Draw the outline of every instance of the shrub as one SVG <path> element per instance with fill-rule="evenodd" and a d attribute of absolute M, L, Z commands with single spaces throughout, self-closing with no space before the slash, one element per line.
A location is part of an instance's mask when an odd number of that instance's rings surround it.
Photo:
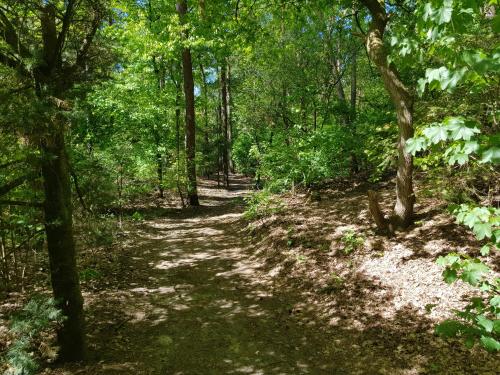
<path fill-rule="evenodd" d="M 254 193 L 244 199 L 247 205 L 247 209 L 244 213 L 244 218 L 250 221 L 253 220 L 258 219 L 269 216 L 273 214 L 281 212 L 284 208 L 284 203 L 274 195 L 268 191 L 264 190 L 264 191 Z"/>
<path fill-rule="evenodd" d="M 356 250 L 364 244 L 364 240 L 365 240 L 363 236 L 357 234 L 355 231 L 351 230 L 347 230 L 342 236 L 340 241 L 344 245 L 343 250 L 344 254 L 348 255 Z"/>
<path fill-rule="evenodd" d="M 37 357 L 41 357 L 41 355 L 34 345 L 42 339 L 42 335 L 58 324 L 62 322 L 64 318 L 61 311 L 56 308 L 55 302 L 52 298 L 48 299 L 39 297 L 35 297 L 28 302 L 19 313 L 12 318 L 10 329 L 11 334 L 16 338 L 10 346 L 5 358 L 8 368 L 5 372 L 5 375 L 28 375 L 35 374 L 38 368 Z"/>

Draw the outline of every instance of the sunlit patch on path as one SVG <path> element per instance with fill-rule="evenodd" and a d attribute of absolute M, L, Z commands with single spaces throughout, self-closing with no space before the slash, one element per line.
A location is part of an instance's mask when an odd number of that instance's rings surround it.
<path fill-rule="evenodd" d="M 110 317 L 109 324 L 93 334 L 98 341 L 106 340 L 99 371 L 103 373 L 166 374 L 331 374 L 336 367 L 338 375 L 343 373 L 330 354 L 332 343 L 325 340 L 322 333 L 305 327 L 290 319 L 289 308 L 297 302 L 292 295 L 275 295 L 271 280 L 258 271 L 260 264 L 251 257 L 252 251 L 242 232 L 241 215 L 243 209 L 239 198 L 248 193 L 249 185 L 245 179 L 233 179 L 234 187 L 228 191 L 217 187 L 213 182 L 203 182 L 201 189 L 201 202 L 203 207 L 176 216 L 159 218 L 143 222 L 125 246 L 134 254 L 129 260 L 129 288 L 118 293 L 111 291 L 101 292 L 101 297 L 93 296 L 90 308 L 96 311 L 109 309 L 109 303 L 118 308 L 119 316 Z"/>

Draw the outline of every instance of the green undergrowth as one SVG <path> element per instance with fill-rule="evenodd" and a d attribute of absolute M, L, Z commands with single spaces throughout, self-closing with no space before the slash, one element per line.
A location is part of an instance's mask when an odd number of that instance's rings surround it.
<path fill-rule="evenodd" d="M 61 311 L 57 309 L 55 301 L 51 298 L 38 297 L 34 297 L 16 314 L 12 316 L 9 332 L 14 339 L 10 345 L 4 359 L 7 367 L 3 375 L 29 375 L 36 374 L 39 367 L 40 358 L 47 356 L 55 356 L 55 351 L 50 351 L 50 339 L 47 338 L 58 324 L 62 323 L 64 319 Z M 42 353 L 43 348 L 47 349 Z"/>

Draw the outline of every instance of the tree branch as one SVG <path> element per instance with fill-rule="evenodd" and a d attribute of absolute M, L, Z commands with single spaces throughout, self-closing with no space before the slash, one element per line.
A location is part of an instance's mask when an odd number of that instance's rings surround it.
<path fill-rule="evenodd" d="M 28 58 L 32 56 L 28 49 L 23 45 L 21 43 L 17 33 L 13 25 L 9 20 L 3 11 L 0 8 L 0 31 L 2 31 L 0 35 L 5 42 L 18 54 L 23 58 Z"/>
<path fill-rule="evenodd" d="M 0 200 L 0 205 L 10 205 L 17 206 L 34 207 L 39 208 L 43 207 L 43 203 L 39 202 L 20 201 L 14 200 Z"/>
<path fill-rule="evenodd" d="M 75 5 L 75 0 L 68 0 L 66 10 L 63 17 L 61 30 L 57 38 L 57 46 L 55 52 L 54 61 L 59 61 L 61 57 L 65 42 L 66 38 L 73 16 Z"/>
<path fill-rule="evenodd" d="M 95 36 L 102 18 L 101 14 L 97 11 L 92 22 L 92 28 L 82 41 L 81 46 L 77 53 L 76 63 L 76 67 L 81 68 L 84 66 L 87 58 L 88 52 Z"/>
<path fill-rule="evenodd" d="M 30 180 L 36 179 L 38 176 L 38 172 L 32 172 L 25 175 L 21 176 L 6 184 L 2 186 L 0 186 L 0 196 L 2 196 L 21 185 Z"/>

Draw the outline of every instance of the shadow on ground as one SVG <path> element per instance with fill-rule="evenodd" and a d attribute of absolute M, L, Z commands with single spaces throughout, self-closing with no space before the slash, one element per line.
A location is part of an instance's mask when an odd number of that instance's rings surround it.
<path fill-rule="evenodd" d="M 182 375 L 263 374 L 273 375 L 318 374 L 489 374 L 488 370 L 477 365 L 486 359 L 480 352 L 471 354 L 458 345 L 454 347 L 436 340 L 429 329 L 433 323 L 410 304 L 386 311 L 385 306 L 393 302 L 397 292 L 366 273 L 352 269 L 342 285 L 325 290 L 311 279 L 294 279 L 282 274 L 287 268 L 281 269 L 281 276 L 273 276 L 269 271 L 272 266 L 265 261 L 267 255 L 248 240 L 241 217 L 242 210 L 241 197 L 248 193 L 249 181 L 234 177 L 237 187 L 228 191 L 216 188 L 215 183 L 205 181 L 201 186 L 202 208 L 185 210 L 164 210 L 156 217 L 139 224 L 129 233 L 121 255 L 114 260 L 116 273 L 108 277 L 117 281 L 86 295 L 93 364 L 85 369 L 69 369 L 73 374 L 173 374 Z M 359 211 L 346 212 L 339 207 L 326 207 L 316 212 L 323 219 L 335 215 L 336 220 L 357 222 L 365 219 Z M 344 196 L 345 204 L 358 204 L 354 197 Z M 321 308 L 309 303 L 312 292 Z M 330 237 L 318 238 L 314 241 L 331 241 Z M 315 229 L 322 234 L 321 221 Z M 321 315 L 325 308 L 330 313 Z"/>

